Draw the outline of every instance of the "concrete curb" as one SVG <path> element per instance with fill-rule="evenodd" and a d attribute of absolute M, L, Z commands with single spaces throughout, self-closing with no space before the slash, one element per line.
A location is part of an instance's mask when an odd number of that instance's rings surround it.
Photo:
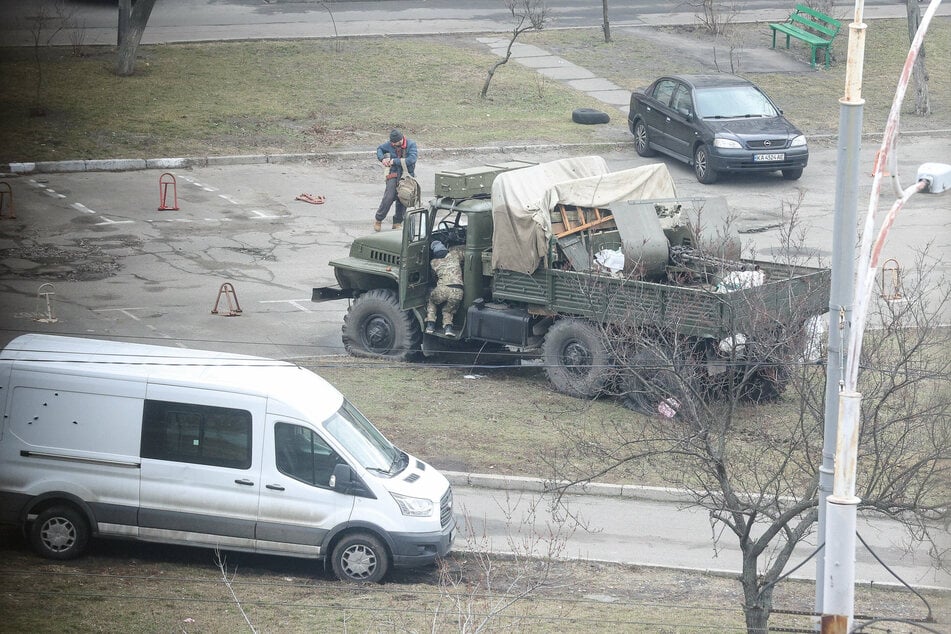
<path fill-rule="evenodd" d="M 566 492 L 570 494 L 583 494 L 639 500 L 663 502 L 690 503 L 694 499 L 689 492 L 680 489 L 623 484 L 586 483 L 568 486 Z M 459 486 L 500 490 L 543 493 L 554 490 L 553 481 L 535 477 L 513 476 L 446 471 L 441 471 L 453 486 Z"/>
<path fill-rule="evenodd" d="M 0 177 L 47 173 L 132 171 L 154 169 L 182 169 L 197 167 L 267 164 L 285 164 L 302 163 L 344 157 L 364 157 L 373 152 L 372 147 L 364 150 L 345 150 L 309 153 L 268 154 L 170 158 L 150 158 L 48 161 L 0 163 Z M 506 154 L 552 150 L 571 150 L 578 151 L 633 146 L 633 140 L 564 144 L 523 144 L 519 145 L 421 149 L 420 154 L 431 155 L 478 152 L 496 152 Z M 951 129 L 927 130 L 902 132 L 902 137 L 929 136 L 951 136 Z M 833 134 L 810 135 L 811 139 L 834 140 L 837 136 Z M 880 138 L 880 133 L 862 135 L 864 139 Z"/>

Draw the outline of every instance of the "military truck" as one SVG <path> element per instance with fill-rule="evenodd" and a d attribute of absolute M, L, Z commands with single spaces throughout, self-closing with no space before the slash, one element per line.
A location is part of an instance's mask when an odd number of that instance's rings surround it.
<path fill-rule="evenodd" d="M 743 361 L 755 342 L 748 339 L 764 322 L 777 326 L 828 310 L 829 270 L 741 259 L 735 240 L 722 238 L 704 246 L 695 227 L 698 214 L 724 202 L 711 199 L 679 198 L 665 164 L 656 164 L 611 173 L 602 157 L 590 156 L 536 164 L 511 163 L 436 174 L 435 197 L 427 206 L 409 210 L 401 231 L 375 233 L 353 241 L 348 256 L 331 261 L 338 286 L 313 289 L 313 302 L 348 298 L 351 302 L 341 330 L 344 347 L 353 356 L 408 360 L 451 352 L 504 352 L 522 359 L 539 358 L 554 389 L 577 397 L 592 397 L 617 386 L 627 405 L 654 410 L 637 387 L 657 372 L 619 372 L 619 367 L 658 364 L 658 353 L 616 345 L 624 326 L 655 332 L 659 339 L 690 341 L 691 354 L 712 378 Z M 454 319 L 455 336 L 424 332 L 427 298 L 435 279 L 430 266 L 430 246 L 436 239 L 448 247 L 464 246 L 463 301 Z M 760 363 L 750 384 L 753 398 L 780 393 L 784 382 L 776 364 Z"/>

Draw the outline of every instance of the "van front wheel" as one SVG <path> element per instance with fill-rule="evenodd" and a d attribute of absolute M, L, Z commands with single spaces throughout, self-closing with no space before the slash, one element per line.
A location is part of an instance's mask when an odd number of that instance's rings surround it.
<path fill-rule="evenodd" d="M 31 544 L 40 555 L 49 559 L 64 560 L 72 559 L 82 554 L 85 550 L 89 537 L 89 530 L 87 522 L 81 513 L 74 509 L 66 506 L 54 506 L 40 513 L 31 526 L 30 535 Z"/>
<path fill-rule="evenodd" d="M 332 557 L 332 566 L 335 574 L 340 581 L 353 582 L 365 582 L 376 583 L 382 580 L 389 568 L 389 557 L 385 548 L 377 538 L 367 533 L 356 533 L 343 537 L 333 550 Z"/>

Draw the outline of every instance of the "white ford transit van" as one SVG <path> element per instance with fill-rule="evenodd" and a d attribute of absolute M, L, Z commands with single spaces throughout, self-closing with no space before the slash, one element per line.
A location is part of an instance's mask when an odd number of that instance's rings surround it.
<path fill-rule="evenodd" d="M 380 581 L 391 567 L 429 564 L 450 550 L 455 530 L 451 488 L 442 473 L 396 448 L 334 388 L 314 373 L 291 364 L 257 357 L 77 338 L 31 334 L 16 338 L 0 354 L 0 522 L 21 525 L 35 550 L 53 560 L 80 556 L 90 537 L 115 537 L 329 560 L 338 579 L 350 581 Z"/>

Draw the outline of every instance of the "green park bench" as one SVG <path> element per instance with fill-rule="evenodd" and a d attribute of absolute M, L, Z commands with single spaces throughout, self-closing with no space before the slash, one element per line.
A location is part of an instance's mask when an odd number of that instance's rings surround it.
<path fill-rule="evenodd" d="M 786 48 L 790 48 L 790 37 L 795 38 L 803 41 L 811 47 L 811 66 L 815 69 L 817 49 L 822 49 L 825 55 L 825 68 L 830 66 L 830 48 L 833 39 L 840 30 L 840 22 L 814 9 L 802 4 L 798 4 L 786 22 L 769 24 L 772 31 L 772 48 L 775 48 L 777 31 L 786 34 Z"/>

